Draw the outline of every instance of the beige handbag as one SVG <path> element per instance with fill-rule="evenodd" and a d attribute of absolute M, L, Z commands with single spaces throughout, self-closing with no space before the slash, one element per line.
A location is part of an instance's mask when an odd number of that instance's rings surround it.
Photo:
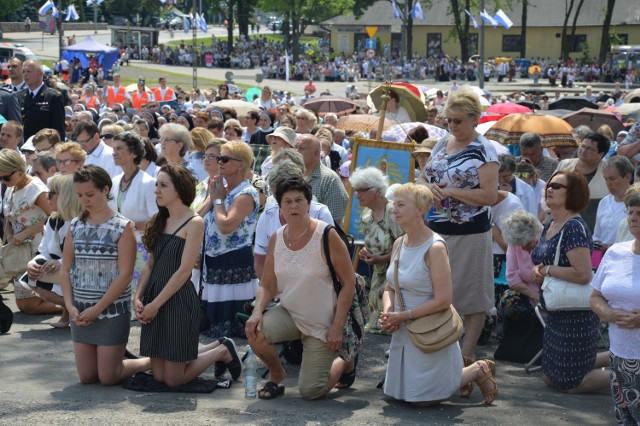
<path fill-rule="evenodd" d="M 0 246 L 0 263 L 2 268 L 2 272 L 5 277 L 16 277 L 21 275 L 26 272 L 27 264 L 32 258 L 31 242 L 26 240 L 20 245 L 16 245 L 12 243 L 7 243 Z M 6 216 L 4 219 L 4 231 L 5 243 L 9 238 L 9 220 Z M 13 204 L 13 192 L 10 199 Z"/>
<path fill-rule="evenodd" d="M 450 304 L 448 309 L 411 320 L 406 322 L 406 329 L 411 340 L 414 345 L 423 352 L 428 353 L 436 352 L 452 344 L 461 338 L 463 331 L 463 325 L 462 320 L 453 306 Z M 401 250 L 405 237 L 403 236 L 398 247 L 398 251 L 394 263 L 394 269 L 395 289 L 399 302 L 401 311 L 404 311 L 403 297 L 399 286 L 398 273 Z"/>

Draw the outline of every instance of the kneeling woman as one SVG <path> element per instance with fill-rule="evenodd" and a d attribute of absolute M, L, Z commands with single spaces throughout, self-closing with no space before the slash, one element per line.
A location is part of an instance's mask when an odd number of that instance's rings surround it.
<path fill-rule="evenodd" d="M 237 379 L 241 371 L 241 365 L 232 340 L 224 338 L 198 350 L 200 302 L 190 279 L 192 270 L 198 259 L 200 246 L 204 232 L 204 221 L 189 208 L 195 197 L 196 179 L 186 167 L 173 165 L 166 165 L 161 168 L 157 178 L 155 191 L 159 212 L 151 219 L 146 228 L 142 240 L 150 255 L 140 277 L 134 301 L 137 317 L 142 325 L 140 351 L 142 355 L 151 357 L 151 367 L 154 379 L 172 387 L 184 384 L 194 379 L 216 361 L 227 364 L 233 379 Z"/>
<path fill-rule="evenodd" d="M 383 311 L 380 316 L 380 323 L 383 330 L 392 334 L 388 366 L 384 389 L 385 394 L 401 400 L 424 406 L 434 404 L 449 398 L 461 387 L 466 386 L 475 381 L 481 389 L 485 404 L 491 404 L 497 396 L 498 388 L 495 379 L 495 364 L 489 360 L 477 361 L 464 369 L 460 347 L 458 341 L 434 353 L 424 353 L 413 344 L 405 327 L 407 321 L 448 309 L 452 299 L 452 282 L 447 249 L 444 240 L 425 225 L 424 218 L 433 203 L 433 194 L 424 186 L 407 183 L 394 191 L 394 205 L 393 212 L 396 221 L 406 234 L 395 242 L 387 275 L 387 283 L 383 298 Z M 396 286 L 401 290 L 405 311 L 400 311 L 400 303 L 395 291 Z M 395 262 L 398 257 L 400 251 L 398 266 L 398 283 L 395 282 Z"/>
<path fill-rule="evenodd" d="M 137 372 L 146 371 L 150 366 L 149 359 L 123 360 L 130 329 L 130 294 L 129 283 L 132 277 L 136 250 L 135 238 L 131 222 L 110 208 L 108 203 L 112 182 L 107 172 L 99 167 L 91 165 L 81 168 L 73 174 L 74 186 L 84 210 L 80 216 L 71 221 L 65 243 L 60 277 L 66 308 L 70 316 L 77 370 L 82 384 L 100 382 L 105 385 L 116 385 Z"/>

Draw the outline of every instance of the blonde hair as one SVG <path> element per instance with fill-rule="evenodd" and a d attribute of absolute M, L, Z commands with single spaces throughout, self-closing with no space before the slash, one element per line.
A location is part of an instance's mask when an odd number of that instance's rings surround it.
<path fill-rule="evenodd" d="M 77 142 L 66 142 L 61 144 L 56 145 L 55 150 L 55 158 L 57 159 L 61 153 L 67 152 L 71 155 L 74 160 L 79 161 L 84 161 L 86 158 L 86 153 Z"/>
<path fill-rule="evenodd" d="M 78 196 L 75 190 L 73 179 L 73 175 L 55 175 L 48 179 L 48 185 L 50 192 L 56 192 L 58 195 L 58 207 L 57 211 L 52 213 L 52 217 L 59 217 L 66 221 L 68 221 L 80 215 L 83 209 Z"/>
<path fill-rule="evenodd" d="M 409 197 L 418 208 L 423 208 L 427 211 L 434 205 L 434 198 L 432 192 L 424 185 L 418 185 L 414 183 L 405 183 L 394 190 L 394 199 L 401 195 L 405 195 Z"/>
<path fill-rule="evenodd" d="M 456 113 L 465 114 L 478 119 L 480 118 L 482 111 L 482 107 L 478 95 L 470 89 L 464 87 L 450 93 L 447 99 L 444 110 L 445 114 Z"/>
<path fill-rule="evenodd" d="M 241 160 L 242 162 L 242 171 L 244 175 L 251 167 L 253 163 L 254 159 L 253 151 L 247 143 L 240 141 L 229 141 L 220 147 L 221 151 L 225 150 L 229 152 L 232 156 Z"/>
<path fill-rule="evenodd" d="M 122 126 L 115 124 L 108 124 L 104 126 L 103 126 L 101 130 L 102 135 L 103 134 L 112 134 L 115 138 L 115 136 L 119 135 L 125 131 Z"/>
<path fill-rule="evenodd" d="M 19 153 L 12 149 L 3 149 L 0 153 L 0 172 L 5 173 L 11 173 L 17 171 L 26 172 L 26 164 Z"/>
<path fill-rule="evenodd" d="M 215 136 L 210 131 L 205 128 L 196 127 L 191 130 L 192 144 L 192 149 L 195 151 L 204 152 L 209 142 L 213 140 Z"/>

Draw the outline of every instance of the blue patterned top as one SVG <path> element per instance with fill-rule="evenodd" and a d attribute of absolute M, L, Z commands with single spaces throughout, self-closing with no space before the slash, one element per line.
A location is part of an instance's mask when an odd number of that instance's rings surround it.
<path fill-rule="evenodd" d="M 248 216 L 244 218 L 240 224 L 234 231 L 229 234 L 223 234 L 219 229 L 215 221 L 214 209 L 210 210 L 205 216 L 205 252 L 207 256 L 213 257 L 251 245 L 256 227 L 259 207 L 260 205 L 258 192 L 253 186 L 249 180 L 245 180 L 231 191 L 224 200 L 224 206 L 226 211 L 228 211 L 235 198 L 241 195 L 247 194 L 254 200 L 254 209 Z"/>
<path fill-rule="evenodd" d="M 531 254 L 534 265 L 542 264 L 547 265 L 554 265 L 555 254 L 560 235 L 562 232 L 562 239 L 560 252 L 558 266 L 566 267 L 571 266 L 566 254 L 573 249 L 579 247 L 587 247 L 591 252 L 593 248 L 592 234 L 585 221 L 580 216 L 569 220 L 565 223 L 562 229 L 551 238 L 547 240 L 546 235 L 551 224 L 547 224 L 544 228 L 540 239 L 537 245 L 534 249 Z"/>
<path fill-rule="evenodd" d="M 75 217 L 71 222 L 70 229 L 74 247 L 75 258 L 70 272 L 70 276 L 74 306 L 81 312 L 97 304 L 107 291 L 114 280 L 119 274 L 118 263 L 118 242 L 130 221 L 118 213 L 104 223 L 95 225 Z M 122 314 L 129 314 L 130 310 L 131 289 L 128 285 L 124 292 L 100 314 L 98 318 L 112 318 Z"/>

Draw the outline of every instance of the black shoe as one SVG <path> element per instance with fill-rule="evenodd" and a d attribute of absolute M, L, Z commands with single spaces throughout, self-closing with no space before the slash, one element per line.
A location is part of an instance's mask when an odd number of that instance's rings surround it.
<path fill-rule="evenodd" d="M 125 349 L 124 359 L 138 359 L 140 358 L 129 351 Z"/>
<path fill-rule="evenodd" d="M 220 361 L 216 361 L 214 364 L 214 377 L 218 378 L 222 377 L 225 373 L 227 369 L 227 365 L 224 362 Z"/>
<path fill-rule="evenodd" d="M 229 371 L 233 380 L 237 380 L 240 376 L 242 371 L 242 364 L 238 355 L 237 349 L 234 341 L 229 338 L 225 338 L 222 344 L 226 346 L 230 353 L 232 357 L 232 361 L 224 365 Z"/>

